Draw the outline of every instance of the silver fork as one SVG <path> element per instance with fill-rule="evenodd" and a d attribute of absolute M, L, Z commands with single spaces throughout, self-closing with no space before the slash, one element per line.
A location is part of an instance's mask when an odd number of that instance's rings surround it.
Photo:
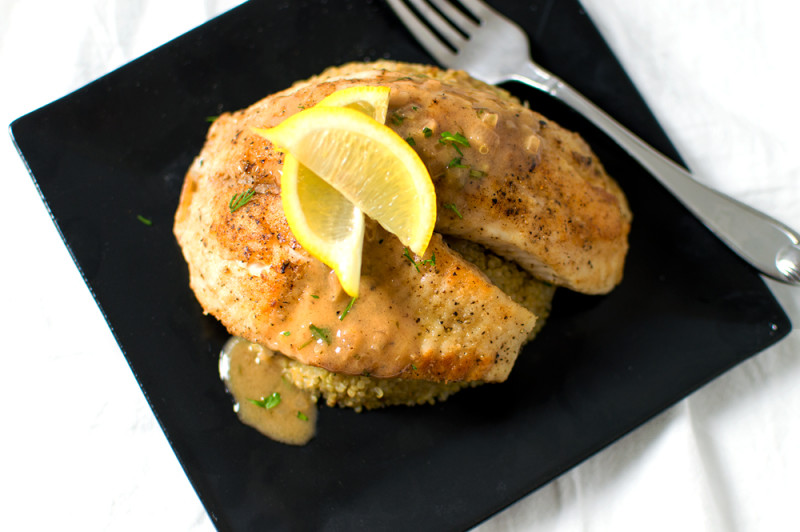
<path fill-rule="evenodd" d="M 449 68 L 460 69 L 485 82 L 493 84 L 509 81 L 518 81 L 545 92 L 569 105 L 601 129 L 646 169 L 714 233 L 742 258 L 762 273 L 776 280 L 800 286 L 800 236 L 787 226 L 757 210 L 698 182 L 684 169 L 647 144 L 563 81 L 531 60 L 527 35 L 521 28 L 479 0 L 459 0 L 463 7 L 480 22 L 475 23 L 448 0 L 407 0 L 443 38 L 444 42 L 419 19 L 403 0 L 386 0 L 408 29 L 439 63 Z"/>

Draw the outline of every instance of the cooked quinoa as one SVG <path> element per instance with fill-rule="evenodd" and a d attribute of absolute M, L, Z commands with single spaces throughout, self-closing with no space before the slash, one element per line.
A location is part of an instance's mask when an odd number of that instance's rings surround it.
<path fill-rule="evenodd" d="M 373 409 L 391 405 L 418 405 L 442 401 L 463 388 L 477 386 L 482 382 L 456 382 L 442 383 L 394 378 L 379 379 L 366 376 L 337 374 L 318 367 L 309 366 L 285 357 L 283 374 L 292 384 L 311 393 L 314 401 L 324 398 L 325 405 L 347 407 L 360 411 L 364 408 Z M 484 272 L 491 281 L 515 301 L 535 314 L 538 318 L 535 326 L 527 338 L 529 342 L 541 328 L 549 314 L 555 287 L 537 280 L 514 263 L 493 254 L 478 244 L 458 239 L 447 239 L 448 244 Z"/>

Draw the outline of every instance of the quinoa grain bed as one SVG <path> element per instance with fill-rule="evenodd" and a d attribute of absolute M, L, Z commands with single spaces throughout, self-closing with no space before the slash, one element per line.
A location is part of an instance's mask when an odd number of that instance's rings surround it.
<path fill-rule="evenodd" d="M 283 356 L 276 354 L 285 360 L 283 374 L 293 385 L 309 392 L 315 402 L 323 399 L 327 406 L 353 407 L 356 411 L 394 405 L 414 406 L 442 401 L 464 388 L 480 385 L 481 381 L 443 383 L 395 378 L 379 379 L 367 376 L 337 374 L 318 367 L 309 366 Z M 529 334 L 528 341 L 532 340 L 535 335 L 543 326 L 550 312 L 555 287 L 546 283 L 538 281 L 514 263 L 497 256 L 476 244 L 461 239 L 448 239 L 448 244 L 481 270 L 498 287 L 537 316 L 536 326 Z"/>

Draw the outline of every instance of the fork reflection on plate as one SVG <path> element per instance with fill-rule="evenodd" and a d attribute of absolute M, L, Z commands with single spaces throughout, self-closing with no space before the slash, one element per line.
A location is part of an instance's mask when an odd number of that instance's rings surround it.
<path fill-rule="evenodd" d="M 491 84 L 509 81 L 518 81 L 545 92 L 562 101 L 580 113 L 611 138 L 649 172 L 715 234 L 749 264 L 765 275 L 786 283 L 800 286 L 800 236 L 784 224 L 753 208 L 696 181 L 689 172 L 650 146 L 560 79 L 531 60 L 528 37 L 520 27 L 479 0 L 460 0 L 461 9 L 449 0 L 386 0 L 408 29 L 439 63 L 449 68 L 464 70 L 476 78 Z"/>

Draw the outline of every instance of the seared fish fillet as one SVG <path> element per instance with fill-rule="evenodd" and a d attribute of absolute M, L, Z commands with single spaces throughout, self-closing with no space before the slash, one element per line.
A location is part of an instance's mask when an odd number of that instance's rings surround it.
<path fill-rule="evenodd" d="M 587 144 L 578 136 L 521 105 L 506 92 L 473 79 L 462 72 L 441 70 L 433 67 L 385 62 L 371 65 L 355 64 L 329 69 L 316 78 L 294 85 L 290 97 L 309 107 L 325 94 L 356 83 L 392 87 L 387 124 L 411 142 L 429 169 L 435 185 L 439 209 L 436 232 L 476 242 L 522 266 L 539 279 L 588 294 L 607 293 L 621 281 L 632 214 L 620 187 L 609 177 Z M 447 133 L 464 136 L 470 146 L 447 140 Z"/>
<path fill-rule="evenodd" d="M 623 196 L 580 139 L 519 105 L 505 93 L 457 73 L 414 65 L 383 62 L 330 69 L 320 76 L 268 97 L 245 110 L 223 115 L 210 127 L 205 146 L 187 173 L 173 228 L 189 266 L 191 285 L 205 311 L 217 317 L 230 332 L 283 353 L 303 363 L 343 374 L 439 381 L 505 381 L 523 342 L 536 325 L 536 317 L 490 282 L 488 278 L 435 234 L 424 257 L 407 258 L 400 241 L 369 220 L 365 238 L 360 296 L 351 309 L 334 273 L 302 248 L 289 231 L 279 197 L 282 155 L 267 141 L 251 132 L 252 127 L 271 127 L 336 90 L 357 84 L 386 85 L 392 87 L 388 125 L 413 142 L 434 179 L 440 208 L 436 231 L 482 244 L 514 260 L 540 278 L 587 292 L 607 292 L 620 280 L 630 216 Z M 256 193 L 242 208 L 230 213 L 229 198 L 252 188 Z M 470 147 L 442 139 L 445 131 L 465 136 Z"/>

